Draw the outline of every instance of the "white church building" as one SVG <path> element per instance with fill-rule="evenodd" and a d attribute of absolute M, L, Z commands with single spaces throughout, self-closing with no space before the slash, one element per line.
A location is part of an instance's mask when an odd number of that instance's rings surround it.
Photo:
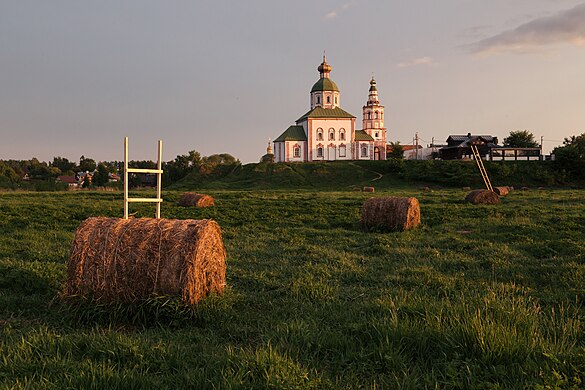
<path fill-rule="evenodd" d="M 386 129 L 384 125 L 384 107 L 379 102 L 376 81 L 372 78 L 370 85 L 367 103 L 363 107 L 362 116 L 363 130 L 355 130 L 356 117 L 340 108 L 340 92 L 336 84 L 330 77 L 331 67 L 323 56 L 323 62 L 317 67 L 321 77 L 312 87 L 310 95 L 310 110 L 274 140 L 273 154 L 276 162 L 298 162 L 348 160 L 386 160 Z"/>

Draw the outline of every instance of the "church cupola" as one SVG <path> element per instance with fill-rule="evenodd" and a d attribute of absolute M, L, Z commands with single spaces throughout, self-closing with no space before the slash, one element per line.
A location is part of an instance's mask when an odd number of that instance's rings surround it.
<path fill-rule="evenodd" d="M 339 90 L 336 84 L 330 78 L 332 67 L 327 63 L 325 53 L 323 56 L 323 61 L 317 68 L 320 74 L 320 78 L 313 86 L 311 90 L 311 109 L 314 109 L 318 107 L 332 109 L 340 106 L 339 97 Z"/>
<path fill-rule="evenodd" d="M 373 76 L 370 82 L 369 94 L 367 104 L 370 105 L 379 104 L 377 87 L 376 86 L 376 82 Z"/>

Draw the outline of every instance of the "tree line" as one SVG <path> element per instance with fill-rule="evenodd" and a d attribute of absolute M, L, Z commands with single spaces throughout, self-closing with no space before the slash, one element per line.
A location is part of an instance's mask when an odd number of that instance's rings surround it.
<path fill-rule="evenodd" d="M 99 161 L 82 155 L 77 162 L 63 157 L 54 157 L 51 162 L 39 161 L 36 157 L 29 160 L 0 160 L 0 188 L 18 188 L 39 187 L 39 183 L 54 183 L 59 176 L 73 176 L 77 177 L 81 174 L 90 173 L 91 181 L 83 180 L 84 186 L 104 186 L 108 185 L 113 174 L 122 175 L 124 165 L 123 161 Z M 163 185 L 169 185 L 175 183 L 190 174 L 211 175 L 226 167 L 234 167 L 240 164 L 239 160 L 227 153 L 202 156 L 198 151 L 191 151 L 186 154 L 177 156 L 171 161 L 163 162 Z M 156 168 L 156 162 L 148 160 L 129 160 L 129 166 L 135 168 Z M 144 183 L 144 175 L 136 175 L 132 174 L 129 178 L 129 185 L 135 187 Z"/>

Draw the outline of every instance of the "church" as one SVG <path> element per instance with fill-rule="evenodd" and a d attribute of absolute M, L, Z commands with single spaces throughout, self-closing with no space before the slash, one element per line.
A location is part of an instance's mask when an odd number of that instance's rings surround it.
<path fill-rule="evenodd" d="M 386 160 L 386 129 L 384 125 L 384 107 L 379 102 L 376 81 L 371 78 L 368 99 L 362 110 L 363 130 L 355 130 L 356 117 L 342 109 L 340 105 L 340 92 L 336 84 L 330 77 L 332 68 L 327 62 L 324 54 L 323 61 L 317 68 L 321 77 L 313 86 L 310 93 L 310 110 L 299 118 L 296 123 L 284 131 L 273 143 L 274 161 L 279 162 L 302 162 L 325 161 L 354 160 Z"/>

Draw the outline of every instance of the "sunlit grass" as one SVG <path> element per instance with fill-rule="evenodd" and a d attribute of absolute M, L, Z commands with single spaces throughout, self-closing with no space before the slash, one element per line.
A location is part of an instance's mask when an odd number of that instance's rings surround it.
<path fill-rule="evenodd" d="M 353 192 L 271 191 L 212 191 L 217 206 L 206 209 L 178 207 L 179 192 L 164 192 L 163 216 L 167 218 L 213 218 L 220 223 L 228 255 L 227 289 L 223 296 L 212 296 L 193 309 L 184 306 L 174 297 L 155 297 L 133 305 L 99 303 L 80 299 L 63 302 L 58 296 L 66 276 L 66 260 L 75 229 L 88 216 L 121 216 L 122 193 L 0 193 L 0 387 L 27 388 L 158 388 L 205 387 L 340 388 L 485 388 L 582 387 L 585 373 L 585 249 L 585 192 L 578 190 L 514 191 L 497 206 L 473 206 L 462 202 L 465 193 L 458 189 L 427 191 L 403 188 L 375 193 L 417 196 L 421 204 L 422 226 L 406 233 L 363 233 L 358 226 L 360 206 L 369 195 Z M 154 216 L 152 205 L 131 205 L 136 216 Z"/>

